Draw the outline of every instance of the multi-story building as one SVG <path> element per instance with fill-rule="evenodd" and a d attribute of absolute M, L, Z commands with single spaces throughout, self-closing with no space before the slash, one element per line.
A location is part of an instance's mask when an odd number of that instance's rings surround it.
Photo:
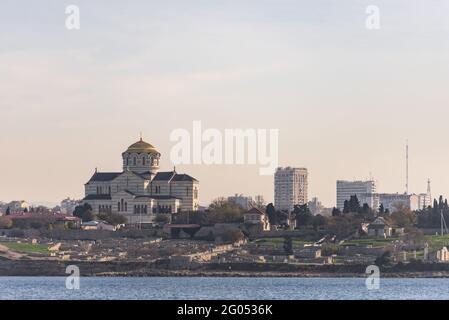
<path fill-rule="evenodd" d="M 151 223 L 157 213 L 176 213 L 180 211 L 197 211 L 199 207 L 199 181 L 186 174 L 179 174 L 175 170 L 167 172 L 158 172 L 159 168 L 160 153 L 150 144 L 141 139 L 128 147 L 126 151 L 122 153 L 123 163 L 123 172 L 100 172 L 96 171 L 85 185 L 85 197 L 82 203 L 90 203 L 94 213 L 119 213 L 126 216 L 129 224 L 140 223 Z"/>
<path fill-rule="evenodd" d="M 5 205 L 4 208 L 4 212 L 5 214 L 8 210 L 10 214 L 21 213 L 25 212 L 30 210 L 30 205 L 27 201 L 23 200 L 18 200 L 16 201 L 12 201 Z"/>
<path fill-rule="evenodd" d="M 419 210 L 419 196 L 415 194 L 410 194 L 388 193 L 378 193 L 379 199 L 379 203 L 383 205 L 384 209 L 389 211 L 391 213 L 401 206 L 413 210 Z"/>
<path fill-rule="evenodd" d="M 245 196 L 241 194 L 236 194 L 233 196 L 228 197 L 228 201 L 231 202 L 232 202 L 240 206 L 245 210 L 248 210 L 254 207 L 254 202 L 251 196 Z"/>
<path fill-rule="evenodd" d="M 378 198 L 376 194 L 376 185 L 375 181 L 371 180 L 365 181 L 353 181 L 337 180 L 336 186 L 337 188 L 336 202 L 337 208 L 343 211 L 344 207 L 344 202 L 350 199 L 350 197 L 356 195 L 360 203 L 360 205 L 367 204 L 373 209 L 377 210 L 379 205 Z"/>
<path fill-rule="evenodd" d="M 72 199 L 68 197 L 68 198 L 65 199 L 61 201 L 60 207 L 61 213 L 65 214 L 72 215 L 76 207 L 77 206 L 79 205 L 81 201 L 79 200 Z"/>
<path fill-rule="evenodd" d="M 254 201 L 256 206 L 260 208 L 264 207 L 266 206 L 266 202 L 263 196 L 264 195 L 256 195 Z"/>
<path fill-rule="evenodd" d="M 250 196 L 245 196 L 242 194 L 235 194 L 234 196 L 230 196 L 228 197 L 228 201 L 232 202 L 241 206 L 243 209 L 248 210 L 254 207 L 263 208 L 265 205 L 265 201 L 263 196 L 261 195 L 255 195 L 254 199 Z"/>
<path fill-rule="evenodd" d="M 313 197 L 311 201 L 308 202 L 308 207 L 311 213 L 314 215 L 330 216 L 332 212 L 332 210 L 331 208 L 327 208 L 319 201 L 317 197 Z"/>
<path fill-rule="evenodd" d="M 307 203 L 308 199 L 308 173 L 306 168 L 298 168 L 286 167 L 284 168 L 277 168 L 275 175 L 274 182 L 275 186 L 274 205 L 277 210 L 287 211 L 289 212 L 293 211 L 295 205 L 303 205 Z"/>
<path fill-rule="evenodd" d="M 427 185 L 427 191 L 426 193 L 422 193 L 418 195 L 419 197 L 419 208 L 420 210 L 426 208 L 430 206 L 432 206 L 432 200 L 430 183 L 430 179 L 429 178 Z"/>

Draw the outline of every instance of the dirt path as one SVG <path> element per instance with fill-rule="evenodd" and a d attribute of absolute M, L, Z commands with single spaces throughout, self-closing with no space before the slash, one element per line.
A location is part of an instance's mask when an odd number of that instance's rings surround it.
<path fill-rule="evenodd" d="M 14 260 L 18 260 L 24 257 L 25 257 L 25 255 L 14 251 L 12 251 L 7 247 L 3 245 L 0 244 L 0 256 L 1 256 L 8 259 Z"/>

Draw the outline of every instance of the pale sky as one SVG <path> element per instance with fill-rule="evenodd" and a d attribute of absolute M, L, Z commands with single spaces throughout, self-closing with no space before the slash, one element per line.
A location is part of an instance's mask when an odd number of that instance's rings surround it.
<path fill-rule="evenodd" d="M 449 150 L 447 140 L 449 136 L 449 2 L 445 0 L 350 1 L 248 0 L 111 1 L 1 0 L 0 8 L 0 200 L 25 199 L 32 202 L 43 201 L 58 202 L 67 196 L 81 198 L 84 194 L 84 186 L 97 166 L 100 171 L 121 171 L 121 152 L 138 139 L 139 132 L 162 153 L 161 170 L 171 170 L 169 134 L 176 128 L 191 129 L 193 120 L 201 120 L 204 127 L 221 129 L 230 128 L 279 129 L 279 161 L 282 166 L 308 167 L 309 172 L 309 198 L 316 195 L 327 206 L 335 206 L 335 180 L 340 179 L 365 179 L 371 175 L 378 181 L 381 192 L 403 192 L 405 188 L 405 140 L 410 144 L 410 192 L 425 192 L 427 178 L 432 179 L 432 195 L 447 194 L 449 187 Z M 262 194 L 270 202 L 273 198 L 273 176 L 259 176 L 258 165 L 177 165 L 177 171 L 187 173 L 199 179 L 201 204 L 206 204 L 215 197 L 241 193 L 251 195 Z M 71 3 L 80 7 L 81 29 L 69 31 L 65 27 L 65 7 Z M 380 10 L 380 30 L 368 30 L 365 26 L 367 5 L 377 5 Z"/>

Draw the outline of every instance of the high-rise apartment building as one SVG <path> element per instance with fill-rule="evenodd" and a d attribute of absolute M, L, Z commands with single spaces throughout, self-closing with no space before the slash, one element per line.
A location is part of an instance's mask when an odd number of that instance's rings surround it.
<path fill-rule="evenodd" d="M 367 181 L 351 181 L 337 180 L 337 202 L 336 204 L 338 209 L 343 210 L 345 200 L 349 200 L 351 196 L 356 195 L 361 205 L 366 203 L 373 209 L 377 210 L 379 205 L 379 200 L 376 194 L 376 185 L 375 181 L 371 180 Z"/>
<path fill-rule="evenodd" d="M 275 193 L 274 198 L 275 202 L 274 205 L 277 210 L 284 210 L 289 212 L 293 211 L 295 205 L 302 205 L 307 203 L 308 199 L 308 173 L 306 168 L 298 168 L 287 167 L 283 168 L 277 168 L 275 175 Z"/>

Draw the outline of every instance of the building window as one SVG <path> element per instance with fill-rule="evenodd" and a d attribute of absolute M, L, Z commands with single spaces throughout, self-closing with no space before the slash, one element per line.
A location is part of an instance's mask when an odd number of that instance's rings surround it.
<path fill-rule="evenodd" d="M 144 156 L 142 159 L 142 165 L 144 165 L 145 167 L 146 163 L 146 159 Z"/>
<path fill-rule="evenodd" d="M 123 211 L 127 212 L 127 202 L 125 202 L 125 210 Z"/>
<path fill-rule="evenodd" d="M 120 213 L 121 209 L 120 202 L 116 203 L 118 204 L 118 210 Z"/>
<path fill-rule="evenodd" d="M 137 159 L 135 156 L 133 159 L 133 164 L 135 167 L 137 163 Z"/>

